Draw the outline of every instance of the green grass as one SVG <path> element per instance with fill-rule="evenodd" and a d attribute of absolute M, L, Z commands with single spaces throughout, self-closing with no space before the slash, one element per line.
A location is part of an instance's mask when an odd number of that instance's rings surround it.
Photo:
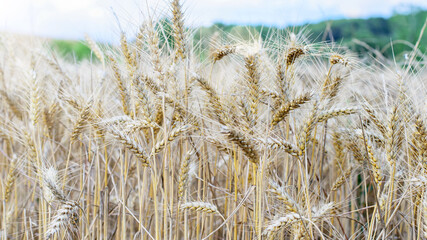
<path fill-rule="evenodd" d="M 77 62 L 81 61 L 85 59 L 90 59 L 91 55 L 91 51 L 89 47 L 83 42 L 79 41 L 67 40 L 52 40 L 50 43 L 50 47 L 68 60 L 73 61 L 77 61 Z"/>

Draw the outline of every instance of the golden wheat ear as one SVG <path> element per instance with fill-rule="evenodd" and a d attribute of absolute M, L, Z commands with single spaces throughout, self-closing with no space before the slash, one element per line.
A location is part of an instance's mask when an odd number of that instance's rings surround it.
<path fill-rule="evenodd" d="M 117 129 L 113 128 L 109 128 L 108 131 L 120 142 L 128 149 L 132 152 L 142 165 L 145 166 L 149 167 L 150 165 L 149 160 L 147 155 L 140 144 L 138 144 L 135 140 L 131 139 L 128 135 L 126 135 L 121 131 Z"/>
<path fill-rule="evenodd" d="M 78 215 L 79 205 L 75 202 L 69 201 L 65 201 L 57 211 L 56 214 L 50 223 L 48 228 L 45 234 L 45 239 L 51 239 L 62 230 L 66 231 L 66 236 L 71 236 L 75 235 L 78 228 L 79 217 Z"/>
<path fill-rule="evenodd" d="M 193 150 L 191 150 L 187 152 L 184 158 L 181 163 L 179 176 L 178 187 L 178 197 L 180 200 L 182 199 L 184 195 L 186 190 L 187 190 L 186 186 L 188 182 L 189 177 L 190 165 L 190 159 L 193 154 L 194 156 L 195 151 Z"/>
<path fill-rule="evenodd" d="M 203 212 L 208 213 L 218 213 L 219 215 L 219 212 L 216 206 L 210 203 L 206 202 L 188 202 L 181 205 L 182 210 L 183 209 L 191 209 L 191 210 Z"/>
<path fill-rule="evenodd" d="M 231 129 L 227 127 L 223 127 L 222 132 L 227 138 L 229 141 L 234 143 L 238 145 L 251 162 L 255 163 L 256 165 L 259 161 L 259 155 L 257 150 L 256 150 L 254 145 L 243 135 L 237 131 Z"/>
<path fill-rule="evenodd" d="M 215 50 L 212 55 L 212 59 L 216 62 L 227 56 L 232 54 L 236 52 L 236 46 L 230 45 L 226 45 L 228 46 L 224 46 Z"/>
<path fill-rule="evenodd" d="M 185 33 L 182 9 L 182 7 L 179 0 L 173 0 L 171 4 L 172 10 L 172 16 L 173 35 L 175 46 L 175 62 L 179 59 L 185 59 L 186 55 L 185 42 L 186 41 L 185 37 Z"/>
<path fill-rule="evenodd" d="M 300 220 L 301 218 L 301 216 L 299 214 L 295 213 L 290 213 L 285 216 L 277 218 L 277 219 L 270 222 L 267 226 L 263 232 L 263 235 L 267 237 L 268 239 L 272 239 L 271 237 L 278 231 L 282 228 L 288 226 L 293 223 Z"/>
<path fill-rule="evenodd" d="M 311 100 L 312 94 L 310 93 L 306 93 L 289 102 L 282 104 L 278 110 L 273 115 L 271 123 L 272 127 L 276 126 L 276 125 L 284 119 L 289 113 L 291 111 L 298 108 L 303 104 Z"/>
<path fill-rule="evenodd" d="M 102 51 L 96 42 L 89 37 L 89 35 L 85 34 L 85 38 L 90 48 L 97 58 L 102 64 L 102 65 L 105 69 L 105 59 L 104 55 Z"/>

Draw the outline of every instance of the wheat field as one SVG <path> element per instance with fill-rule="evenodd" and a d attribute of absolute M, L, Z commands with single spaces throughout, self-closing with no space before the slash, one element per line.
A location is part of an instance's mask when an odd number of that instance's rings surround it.
<path fill-rule="evenodd" d="M 162 41 L 165 32 L 154 18 L 143 22 L 135 37 L 122 34 L 119 46 L 100 46 L 88 36 L 86 42 L 93 52 L 93 60 L 75 63 L 68 61 L 46 48 L 43 41 L 2 35 L 0 45 L 0 176 L 0 231 L 1 239 L 427 239 L 427 86 L 426 55 L 416 47 L 422 40 L 423 32 L 404 62 L 397 62 L 379 55 L 360 57 L 341 46 L 328 43 L 309 43 L 306 32 L 288 32 L 283 39 L 273 34 L 265 41 L 254 35 L 244 41 L 235 36 L 213 36 L 196 43 L 192 41 L 192 32 L 185 27 L 181 3 L 175 0 L 171 4 L 171 41 Z"/>

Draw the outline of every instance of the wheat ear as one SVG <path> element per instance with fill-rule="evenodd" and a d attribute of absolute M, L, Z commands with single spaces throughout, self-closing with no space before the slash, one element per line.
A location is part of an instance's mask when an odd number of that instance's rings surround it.
<path fill-rule="evenodd" d="M 131 151 L 142 164 L 144 166 L 150 167 L 148 166 L 150 166 L 148 158 L 146 154 L 141 145 L 138 144 L 128 136 L 116 129 L 112 128 L 108 129 L 115 137 L 118 140 L 128 149 Z"/>
<path fill-rule="evenodd" d="M 16 162 L 16 160 L 14 159 L 10 162 L 8 174 L 6 180 L 6 185 L 4 193 L 4 201 L 7 202 L 8 202 L 10 196 L 12 191 L 13 186 L 14 186 L 17 175 Z"/>
<path fill-rule="evenodd" d="M 198 201 L 194 202 L 189 202 L 185 203 L 180 206 L 181 209 L 190 209 L 196 211 L 208 213 L 213 213 L 220 214 L 216 206 L 210 203 L 206 202 L 201 202 Z"/>
<path fill-rule="evenodd" d="M 214 62 L 216 62 L 220 60 L 226 56 L 227 56 L 236 52 L 236 46 L 231 45 L 227 45 L 215 50 L 212 55 Z"/>
<path fill-rule="evenodd" d="M 234 130 L 232 130 L 226 127 L 222 128 L 222 132 L 228 139 L 230 141 L 237 144 L 243 151 L 244 154 L 248 157 L 250 161 L 254 163 L 258 163 L 259 159 L 259 156 L 257 151 L 255 148 L 248 139 L 247 139 L 240 133 Z"/>
<path fill-rule="evenodd" d="M 109 59 L 112 64 L 111 64 L 113 72 L 114 72 L 115 80 L 116 80 L 119 91 L 119 92 L 121 99 L 122 106 L 124 114 L 129 115 L 128 98 L 128 92 L 125 86 L 120 73 L 119 70 L 116 60 L 112 57 L 110 55 Z"/>
<path fill-rule="evenodd" d="M 246 74 L 245 78 L 249 88 L 249 104 L 251 112 L 251 122 L 250 122 L 252 126 L 255 126 L 258 113 L 258 106 L 260 98 L 260 75 L 258 67 L 258 57 L 255 53 L 255 55 L 251 55 L 245 58 L 245 62 Z"/>
<path fill-rule="evenodd" d="M 332 193 L 333 192 L 339 189 L 345 182 L 345 181 L 349 181 L 348 177 L 349 178 L 350 177 L 352 170 L 351 166 L 350 168 L 345 171 L 334 183 L 331 188 Z"/>
<path fill-rule="evenodd" d="M 92 101 L 90 101 L 86 106 L 85 108 L 81 110 L 80 114 L 78 119 L 74 125 L 73 130 L 71 136 L 71 141 L 75 141 L 78 137 L 82 131 L 85 123 L 87 122 L 90 116 L 92 104 Z"/>
<path fill-rule="evenodd" d="M 178 198 L 181 199 L 182 199 L 186 190 L 187 181 L 189 176 L 188 176 L 190 168 L 190 159 L 192 155 L 193 155 L 195 151 L 193 150 L 191 150 L 187 152 L 184 158 L 181 163 L 179 176 L 178 187 Z"/>
<path fill-rule="evenodd" d="M 356 108 L 344 108 L 342 109 L 333 109 L 323 112 L 320 113 L 317 118 L 317 122 L 323 122 L 329 119 L 337 116 L 348 115 L 356 113 L 359 110 Z"/>
<path fill-rule="evenodd" d="M 104 55 L 99 47 L 94 40 L 92 40 L 86 33 L 85 38 L 90 48 L 95 55 L 102 64 L 103 67 L 105 67 L 105 64 Z"/>
<path fill-rule="evenodd" d="M 284 191 L 277 183 L 271 180 L 270 181 L 269 183 L 270 187 L 270 192 L 272 192 L 276 197 L 278 199 L 285 205 L 286 209 L 290 212 L 297 213 L 298 211 L 298 207 L 295 201 L 291 198 L 289 194 Z"/>
<path fill-rule="evenodd" d="M 298 108 L 303 104 L 307 102 L 311 99 L 311 94 L 307 93 L 302 95 L 291 101 L 281 105 L 279 109 L 274 113 L 273 118 L 271 122 L 272 128 L 276 125 L 286 117 L 289 113 L 291 111 Z"/>
<path fill-rule="evenodd" d="M 268 237 L 268 239 L 271 239 L 271 235 L 273 234 L 282 228 L 286 226 L 295 222 L 304 219 L 299 214 L 295 213 L 290 213 L 286 215 L 275 220 L 270 222 L 269 224 L 263 232 L 263 235 Z"/>
<path fill-rule="evenodd" d="M 59 234 L 62 228 L 63 229 L 67 230 L 67 234 L 73 234 L 73 230 L 74 231 L 78 229 L 78 211 L 79 207 L 77 203 L 73 201 L 65 201 L 61 206 L 57 211 L 57 212 L 50 224 L 48 229 L 45 234 L 45 239 L 51 239 L 55 234 Z"/>
<path fill-rule="evenodd" d="M 293 144 L 288 142 L 283 139 L 275 138 L 271 137 L 269 138 L 268 138 L 266 143 L 269 148 L 274 149 L 278 149 L 282 150 L 291 155 L 296 156 L 298 155 L 298 147 Z"/>
<path fill-rule="evenodd" d="M 162 140 L 158 142 L 152 150 L 152 155 L 153 155 L 160 152 L 162 150 L 163 150 L 168 142 L 171 142 L 176 138 L 182 134 L 190 129 L 190 125 L 182 125 L 184 126 L 176 127 L 168 134 L 168 135 L 166 139 L 162 139 Z"/>
<path fill-rule="evenodd" d="M 173 17 L 172 19 L 173 35 L 175 46 L 175 61 L 179 59 L 184 59 L 185 57 L 185 43 L 184 28 L 183 15 L 181 5 L 179 1 L 180 0 L 173 0 L 172 3 L 172 13 Z"/>
<path fill-rule="evenodd" d="M 286 62 L 286 66 L 287 68 L 295 63 L 296 59 L 305 54 L 306 52 L 303 48 L 299 47 L 293 47 L 289 49 L 287 54 L 285 58 Z"/>

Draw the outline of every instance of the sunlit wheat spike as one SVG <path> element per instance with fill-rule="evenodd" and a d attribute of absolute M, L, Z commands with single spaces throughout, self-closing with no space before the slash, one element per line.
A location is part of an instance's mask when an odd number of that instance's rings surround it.
<path fill-rule="evenodd" d="M 164 92 L 162 88 L 156 83 L 155 84 L 154 80 L 147 76 L 143 75 L 141 76 L 139 76 L 135 79 L 139 82 L 141 82 L 145 84 L 152 93 L 156 95 L 161 92 Z"/>
<path fill-rule="evenodd" d="M 255 147 L 251 142 L 251 141 L 247 139 L 240 133 L 236 131 L 226 127 L 223 127 L 222 132 L 228 139 L 228 140 L 237 144 L 243 151 L 250 161 L 254 163 L 258 163 L 259 161 L 259 157 L 258 152 L 255 148 Z"/>
<path fill-rule="evenodd" d="M 306 149 L 306 145 L 308 142 L 312 131 L 315 126 L 316 122 L 316 117 L 318 114 L 318 104 L 319 103 L 315 102 L 312 110 L 308 117 L 305 121 L 298 135 L 298 140 L 299 154 L 300 156 L 304 154 Z"/>
<path fill-rule="evenodd" d="M 184 158 L 181 163 L 179 176 L 178 187 L 178 198 L 181 200 L 186 190 L 187 181 L 189 177 L 190 164 L 190 160 L 191 156 L 196 152 L 193 150 L 191 150 L 187 152 Z"/>
<path fill-rule="evenodd" d="M 304 219 L 303 217 L 296 213 L 290 213 L 286 215 L 270 222 L 267 226 L 263 232 L 263 235 L 266 236 L 270 237 L 270 235 L 275 233 L 277 231 L 286 226 L 288 226 L 293 223 L 300 220 Z"/>
<path fill-rule="evenodd" d="M 185 39 L 183 15 L 181 5 L 179 0 L 173 0 L 171 4 L 172 10 L 172 18 L 173 34 L 175 46 L 175 61 L 179 59 L 184 59 L 185 57 Z"/>
<path fill-rule="evenodd" d="M 102 64 L 105 68 L 105 63 L 104 56 L 103 52 L 101 50 L 94 40 L 93 40 L 88 36 L 90 35 L 85 34 L 85 38 L 87 42 L 88 43 L 90 48 L 98 59 Z"/>
<path fill-rule="evenodd" d="M 46 127 L 48 136 L 51 137 L 53 136 L 53 132 L 52 132 L 55 128 L 56 127 L 55 124 L 56 124 L 58 119 L 57 120 L 59 109 L 59 107 L 57 102 L 55 102 L 46 107 L 45 107 L 42 113 L 42 117 L 43 123 Z"/>
<path fill-rule="evenodd" d="M 358 163 L 363 164 L 364 160 L 366 159 L 364 155 L 362 153 L 361 148 L 357 141 L 357 139 L 351 138 L 346 142 L 345 146 L 352 152 L 354 158 Z"/>
<path fill-rule="evenodd" d="M 215 116 L 221 124 L 229 124 L 230 122 L 227 115 L 225 114 L 224 109 L 217 93 L 212 87 L 205 79 L 198 77 L 197 76 L 196 80 L 204 91 L 207 93 L 209 101 L 214 112 Z"/>
<path fill-rule="evenodd" d="M 41 167 L 40 164 L 38 157 L 38 153 L 32 136 L 31 136 L 29 132 L 25 131 L 24 130 L 23 136 L 24 134 L 24 143 L 27 149 L 28 162 L 30 162 L 33 167 L 36 168 L 38 167 L 39 168 Z"/>
<path fill-rule="evenodd" d="M 334 54 L 330 56 L 329 61 L 331 65 L 342 64 L 345 66 L 349 65 L 348 64 L 348 60 L 343 56 L 338 54 Z"/>
<path fill-rule="evenodd" d="M 146 38 L 149 45 L 149 46 L 151 61 L 156 72 L 159 73 L 159 80 L 164 83 L 163 84 L 164 86 L 168 85 L 164 82 L 163 65 L 162 67 L 161 56 L 161 50 L 159 46 L 159 34 L 155 28 L 155 23 L 150 19 L 148 23 L 148 27 L 146 29 L 147 33 L 147 37 Z"/>
<path fill-rule="evenodd" d="M 307 93 L 298 97 L 291 101 L 281 105 L 279 109 L 275 112 L 272 118 L 271 125 L 274 126 L 276 125 L 286 117 L 289 113 L 291 111 L 298 108 L 303 104 L 311 100 L 311 93 Z"/>
<path fill-rule="evenodd" d="M 402 132 L 401 119 L 398 115 L 399 114 L 397 106 L 394 106 L 390 114 L 388 123 L 387 127 L 386 138 L 386 157 L 391 166 L 395 165 L 396 161 L 396 160 L 401 143 Z"/>
<path fill-rule="evenodd" d="M 53 167 L 48 167 L 50 168 L 44 168 L 42 171 L 43 184 L 42 182 L 44 197 L 48 203 L 50 203 L 55 200 L 58 200 L 62 202 L 66 201 L 66 198 L 59 184 L 58 174 L 57 170 Z"/>
<path fill-rule="evenodd" d="M 287 210 L 294 213 L 298 212 L 298 207 L 296 203 L 291 197 L 288 193 L 287 193 L 275 182 L 271 180 L 270 180 L 269 184 L 270 186 L 270 190 L 274 195 L 275 193 L 276 198 L 282 201 L 286 207 Z"/>
<path fill-rule="evenodd" d="M 10 164 L 9 167 L 8 174 L 6 180 L 6 185 L 4 193 L 4 201 L 8 202 L 9 201 L 13 186 L 14 186 L 16 178 L 17 178 L 16 159 L 13 159 Z"/>
<path fill-rule="evenodd" d="M 260 91 L 262 95 L 270 97 L 275 100 L 281 100 L 282 96 L 279 96 L 279 93 L 277 93 L 267 89 L 261 89 Z"/>
<path fill-rule="evenodd" d="M 324 85 L 324 89 L 322 91 L 322 99 L 327 99 L 332 100 L 336 98 L 338 93 L 340 89 L 343 84 L 344 77 L 340 75 L 339 76 L 335 76 L 329 81 L 325 81 Z"/>
<path fill-rule="evenodd" d="M 121 42 L 120 40 L 122 52 L 124 56 L 126 61 L 126 65 L 129 73 L 130 78 L 132 79 L 134 71 L 135 71 L 136 62 L 129 49 L 129 46 L 126 37 L 125 33 L 122 32 L 121 35 Z"/>
<path fill-rule="evenodd" d="M 368 115 L 369 119 L 374 123 L 377 128 L 381 133 L 384 137 L 386 133 L 386 128 L 382 122 L 379 119 L 377 115 L 374 111 L 374 110 L 369 107 L 369 106 L 365 104 L 364 103 L 363 108 Z"/>
<path fill-rule="evenodd" d="M 163 150 L 168 142 L 171 142 L 176 138 L 185 132 L 189 130 L 191 126 L 189 125 L 184 125 L 182 126 L 173 128 L 169 133 L 168 132 L 167 138 L 164 138 L 158 142 L 157 142 L 155 146 L 152 150 L 152 155 L 158 153 Z"/>
<path fill-rule="evenodd" d="M 317 118 L 318 123 L 319 122 L 323 122 L 331 118 L 338 116 L 346 115 L 350 115 L 355 113 L 359 110 L 356 108 L 343 108 L 341 109 L 332 109 L 324 112 L 320 112 Z"/>
<path fill-rule="evenodd" d="M 424 122 L 420 116 L 416 116 L 415 119 L 415 130 L 414 130 L 412 138 L 413 146 L 411 146 L 411 148 L 415 157 L 419 158 L 423 165 L 424 171 L 426 174 L 427 172 L 427 131 L 426 126 Z"/>
<path fill-rule="evenodd" d="M 88 103 L 84 109 L 80 112 L 79 117 L 74 125 L 73 130 L 71 134 L 71 141 L 75 141 L 78 137 L 82 131 L 84 127 L 84 125 L 88 120 L 90 116 L 91 113 L 92 101 Z"/>
<path fill-rule="evenodd" d="M 345 171 L 334 183 L 331 188 L 331 191 L 335 191 L 339 189 L 346 181 L 349 181 L 349 178 L 352 172 L 352 167 L 351 167 Z"/>
<path fill-rule="evenodd" d="M 130 120 L 132 121 L 128 121 L 124 124 L 123 128 L 126 134 L 134 133 L 135 132 L 141 130 L 150 128 L 154 128 L 156 129 L 158 128 L 157 124 L 143 120 Z"/>
<path fill-rule="evenodd" d="M 40 107 L 41 95 L 40 82 L 37 76 L 36 69 L 35 71 L 35 66 L 32 66 L 33 68 L 31 72 L 31 84 L 30 105 L 30 118 L 34 124 L 37 124 L 40 116 L 41 114 L 41 105 Z"/>
<path fill-rule="evenodd" d="M 255 127 L 257 121 L 256 120 L 258 117 L 258 107 L 261 93 L 260 88 L 260 75 L 258 59 L 260 57 L 256 54 L 245 57 L 245 66 L 246 70 L 245 79 L 249 89 L 249 99 L 250 115 L 251 119 L 250 124 Z"/>
<path fill-rule="evenodd" d="M 374 179 L 377 184 L 381 184 L 381 182 L 383 179 L 381 172 L 380 164 L 376 157 L 375 156 L 372 148 L 367 142 L 366 145 L 368 153 L 370 163 L 372 167 L 374 178 Z"/>
<path fill-rule="evenodd" d="M 345 161 L 344 146 L 342 140 L 342 138 L 338 132 L 334 132 L 333 134 L 332 132 L 333 145 L 335 152 L 335 163 L 336 167 L 338 170 L 338 172 L 342 172 L 342 170 L 345 166 Z"/>
<path fill-rule="evenodd" d="M 320 220 L 324 219 L 329 215 L 336 209 L 335 206 L 336 205 L 335 202 L 328 202 L 330 203 L 326 203 L 319 205 L 321 206 L 316 206 L 312 208 L 312 213 L 313 211 L 312 217 L 315 218 L 316 221 L 320 221 Z"/>
<path fill-rule="evenodd" d="M 208 213 L 215 213 L 219 214 L 219 212 L 216 206 L 210 203 L 206 202 L 189 202 L 182 204 L 180 207 L 183 209 L 191 209 L 191 210 L 203 212 Z"/>
<path fill-rule="evenodd" d="M 266 144 L 269 148 L 274 149 L 279 149 L 284 151 L 290 154 L 291 155 L 297 156 L 298 154 L 298 148 L 297 146 L 282 139 L 270 137 L 265 141 L 262 139 L 257 139 L 261 142 Z"/>
<path fill-rule="evenodd" d="M 305 48 L 298 47 L 294 47 L 289 49 L 287 54 L 285 58 L 287 67 L 293 65 L 295 63 L 296 59 L 305 54 L 307 52 L 303 49 Z"/>
<path fill-rule="evenodd" d="M 109 58 L 112 64 L 111 65 L 119 91 L 119 92 L 121 99 L 122 106 L 124 114 L 128 115 L 130 114 L 129 111 L 129 94 L 127 89 L 126 86 L 125 86 L 120 73 L 116 60 L 112 57 L 110 56 Z"/>
<path fill-rule="evenodd" d="M 225 46 L 224 46 L 215 50 L 212 55 L 212 57 L 214 61 L 215 62 L 220 60 L 226 56 L 227 56 L 236 52 L 236 46 L 231 45 L 227 45 Z"/>
<path fill-rule="evenodd" d="M 148 158 L 146 154 L 141 145 L 137 144 L 136 141 L 132 140 L 129 136 L 118 130 L 113 128 L 109 128 L 108 130 L 113 134 L 115 138 L 121 142 L 125 147 L 131 151 L 140 162 L 143 166 L 147 166 L 148 167 L 150 166 Z"/>
<path fill-rule="evenodd" d="M 49 239 L 53 238 L 55 234 L 59 234 L 61 230 L 65 230 L 67 236 L 73 236 L 78 228 L 78 219 L 79 221 L 78 210 L 79 208 L 77 203 L 72 201 L 65 201 L 57 211 L 55 215 L 50 223 L 48 228 L 45 234 L 45 239 Z"/>

